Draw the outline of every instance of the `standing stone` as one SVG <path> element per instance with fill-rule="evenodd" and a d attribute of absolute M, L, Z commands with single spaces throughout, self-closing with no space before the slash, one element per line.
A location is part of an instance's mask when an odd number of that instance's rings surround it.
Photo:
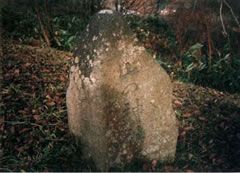
<path fill-rule="evenodd" d="M 83 153 L 87 157 L 91 157 L 100 171 L 107 171 L 110 167 L 123 166 L 135 157 L 141 156 L 151 160 L 156 159 L 163 161 L 173 161 L 175 156 L 178 133 L 177 121 L 172 108 L 172 88 L 169 76 L 155 61 L 153 57 L 145 51 L 144 47 L 140 46 L 125 20 L 119 13 L 108 10 L 102 10 L 91 19 L 73 55 L 74 57 L 70 72 L 70 83 L 67 92 L 67 98 L 68 118 L 70 130 L 73 135 L 81 140 Z"/>

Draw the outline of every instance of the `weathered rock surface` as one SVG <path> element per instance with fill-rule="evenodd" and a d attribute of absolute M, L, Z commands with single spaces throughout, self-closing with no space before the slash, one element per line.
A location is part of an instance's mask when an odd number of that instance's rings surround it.
<path fill-rule="evenodd" d="M 112 166 L 122 166 L 136 156 L 144 156 L 149 159 L 158 159 L 164 161 L 173 160 L 175 155 L 178 132 L 177 121 L 172 108 L 172 87 L 169 77 L 165 71 L 157 64 L 152 56 L 146 52 L 144 48 L 138 44 L 134 35 L 131 31 L 127 23 L 121 15 L 108 9 L 107 11 L 102 11 L 94 16 L 87 27 L 74 54 L 73 63 L 70 72 L 70 83 L 67 92 L 67 100 L 68 116 L 70 131 L 82 142 L 84 155 L 93 159 L 96 165 L 99 170 L 107 170 Z"/>

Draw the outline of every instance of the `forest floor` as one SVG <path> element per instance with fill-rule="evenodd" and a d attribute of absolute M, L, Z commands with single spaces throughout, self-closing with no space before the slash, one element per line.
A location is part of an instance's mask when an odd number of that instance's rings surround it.
<path fill-rule="evenodd" d="M 65 96 L 68 83 L 68 72 L 71 59 L 71 53 L 23 45 L 11 44 L 7 43 L 3 45 L 3 56 L 0 63 L 2 64 L 2 78 L 0 82 L 0 171 L 96 171 L 94 165 L 91 161 L 82 159 L 80 148 L 79 149 L 69 133 L 67 121 L 66 102 Z M 196 171 L 240 171 L 240 95 L 217 91 L 213 89 L 180 82 L 174 80 L 173 83 L 174 88 L 173 93 L 174 97 L 173 104 L 176 115 L 179 120 L 179 135 L 175 162 L 171 163 L 158 163 L 155 167 L 151 162 L 141 161 L 137 161 L 126 167 L 125 171 L 187 171 L 191 172 Z"/>

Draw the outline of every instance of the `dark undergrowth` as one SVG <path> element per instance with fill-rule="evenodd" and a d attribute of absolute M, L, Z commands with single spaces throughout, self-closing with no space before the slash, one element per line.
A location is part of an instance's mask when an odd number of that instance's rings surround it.
<path fill-rule="evenodd" d="M 179 25 L 173 23 L 180 19 L 176 16 L 175 17 L 171 24 L 159 16 L 145 18 L 135 17 L 129 17 L 131 27 L 136 34 L 138 38 L 149 52 L 155 55 L 158 62 L 175 80 L 180 80 L 186 83 L 190 83 L 213 88 L 222 91 L 233 93 L 240 93 L 240 61 L 239 32 L 230 32 L 229 40 L 221 35 L 221 31 L 217 30 L 211 33 L 210 41 L 212 45 L 211 51 L 212 53 L 209 52 L 208 42 L 200 43 L 201 37 L 205 38 L 196 24 L 190 22 L 188 23 L 184 23 L 183 30 L 178 31 Z M 179 37 L 185 40 L 184 45 L 179 44 Z M 188 28 L 189 25 L 195 29 Z"/>

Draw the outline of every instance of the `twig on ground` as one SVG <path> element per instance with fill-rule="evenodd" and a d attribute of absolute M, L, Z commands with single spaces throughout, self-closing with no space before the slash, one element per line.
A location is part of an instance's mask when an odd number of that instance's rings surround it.
<path fill-rule="evenodd" d="M 49 124 L 44 125 L 40 124 L 27 122 L 21 121 L 2 121 L 2 123 L 6 123 L 14 125 L 29 125 L 41 127 L 42 126 L 57 126 L 58 124 L 59 123 Z"/>
<path fill-rule="evenodd" d="M 22 121 L 24 122 L 18 121 L 4 121 L 1 123 L 6 123 L 14 125 L 29 125 L 41 127 L 42 125 L 34 123 L 26 122 Z"/>

